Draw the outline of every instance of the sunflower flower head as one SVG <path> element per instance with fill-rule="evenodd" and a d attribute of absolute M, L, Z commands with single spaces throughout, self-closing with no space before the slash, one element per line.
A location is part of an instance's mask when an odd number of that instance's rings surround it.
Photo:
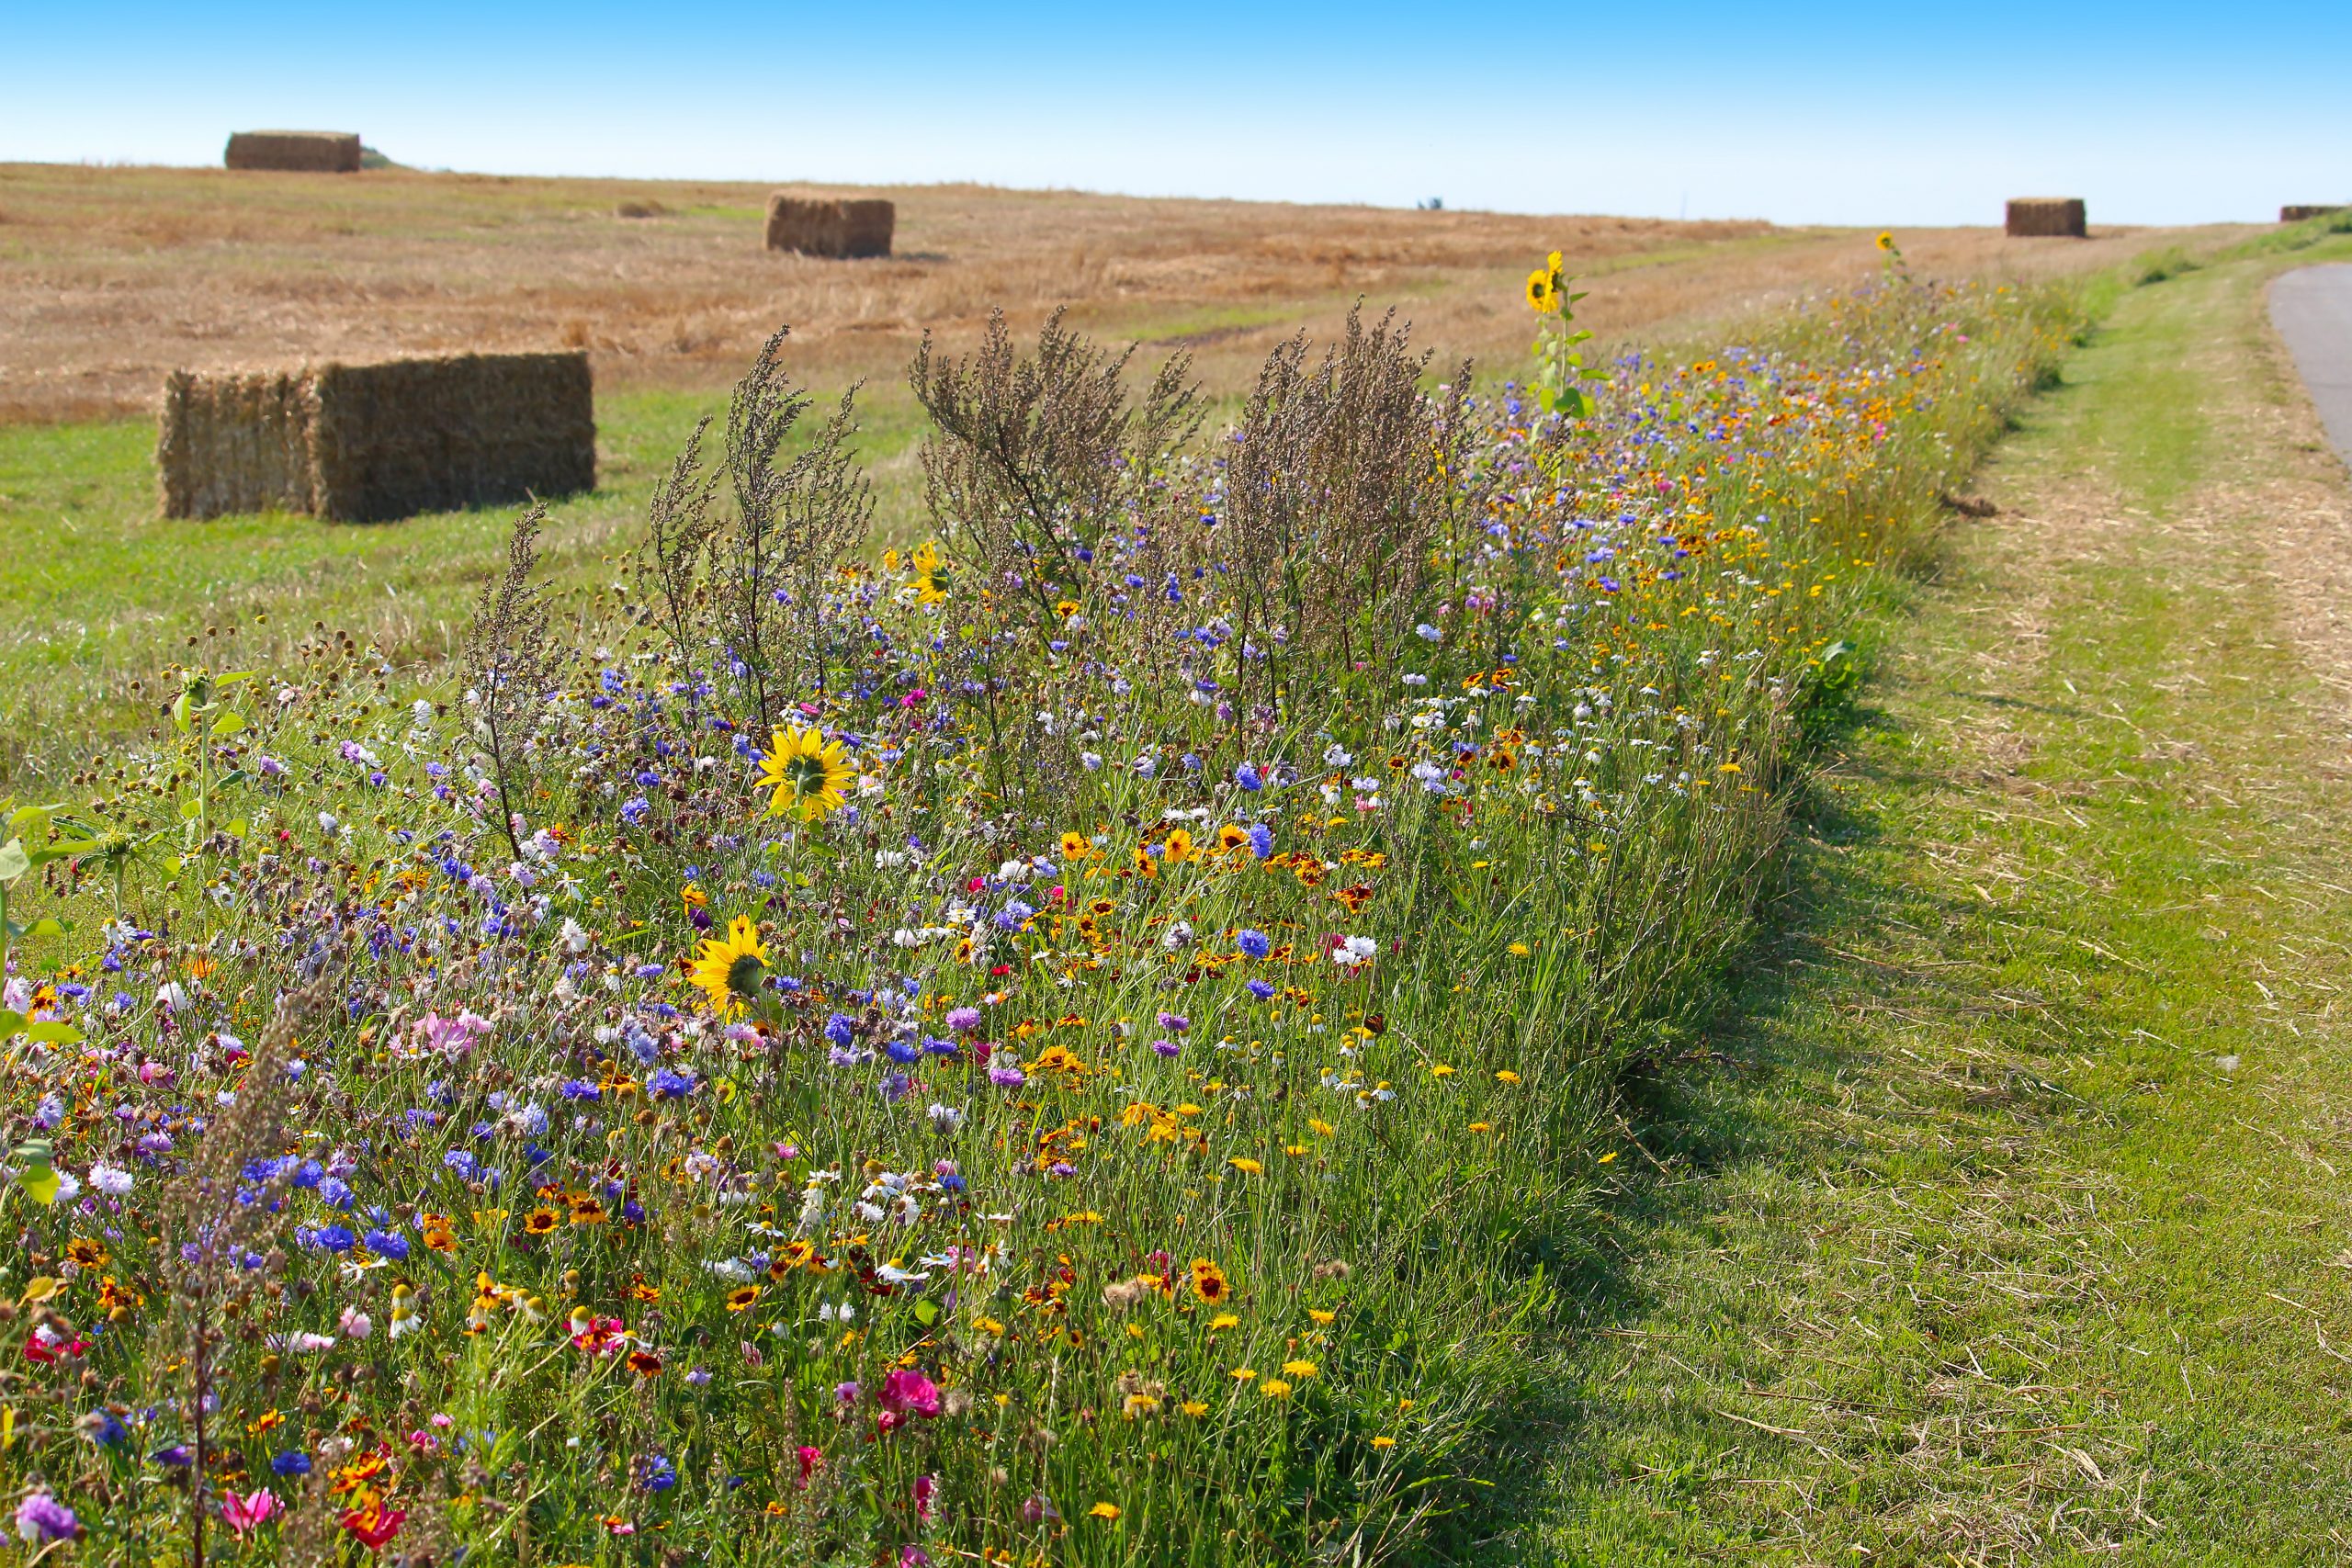
<path fill-rule="evenodd" d="M 941 557 L 934 542 L 925 541 L 913 551 L 910 558 L 913 583 L 919 602 L 926 605 L 942 604 L 948 598 L 952 581 L 951 570 Z"/>
<path fill-rule="evenodd" d="M 689 981 L 705 993 L 709 1011 L 726 1018 L 742 1010 L 745 1003 L 755 998 L 768 970 L 768 954 L 751 919 L 738 915 L 731 922 L 725 936 L 706 941 L 689 970 Z"/>
<path fill-rule="evenodd" d="M 773 791 L 767 815 L 779 816 L 797 808 L 805 819 L 812 821 L 841 807 L 846 802 L 846 787 L 852 778 L 841 739 L 827 742 L 820 728 L 794 727 L 774 730 L 771 749 L 763 755 L 756 786 Z"/>

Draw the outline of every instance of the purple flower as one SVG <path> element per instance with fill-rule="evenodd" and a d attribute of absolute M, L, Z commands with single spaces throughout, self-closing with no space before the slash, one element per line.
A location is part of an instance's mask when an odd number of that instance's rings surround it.
<path fill-rule="evenodd" d="M 1254 930 L 1244 929 L 1238 933 L 1237 942 L 1239 950 L 1252 959 L 1264 959 L 1270 952 L 1270 940 L 1263 932 Z"/>
<path fill-rule="evenodd" d="M 647 1080 L 648 1092 L 655 1099 L 682 1099 L 693 1090 L 696 1080 L 691 1071 L 664 1067 L 655 1071 Z"/>
<path fill-rule="evenodd" d="M 844 1014 L 834 1012 L 830 1014 L 823 1031 L 825 1038 L 834 1045 L 847 1047 L 854 1039 L 855 1021 Z"/>
<path fill-rule="evenodd" d="M 860 1395 L 860 1386 L 855 1381 L 848 1381 L 837 1384 L 834 1393 L 838 1404 L 844 1406 L 854 1404 Z"/>
<path fill-rule="evenodd" d="M 1261 774 L 1254 766 L 1245 763 L 1236 769 L 1235 781 L 1242 790 L 1254 793 L 1261 790 L 1263 785 Z"/>
<path fill-rule="evenodd" d="M 975 1032 L 980 1028 L 981 1016 L 978 1009 L 967 1006 L 951 1010 L 946 1016 L 946 1024 L 954 1031 L 966 1033 Z"/>
<path fill-rule="evenodd" d="M 991 1066 L 989 1070 L 989 1081 L 1000 1088 L 1018 1088 L 1025 1082 L 1025 1075 L 1018 1068 L 1007 1066 Z"/>
<path fill-rule="evenodd" d="M 1156 1053 L 1164 1056 L 1173 1056 L 1180 1054 L 1181 1046 L 1173 1042 L 1164 1038 L 1152 1040 L 1150 1048 Z"/>
<path fill-rule="evenodd" d="M 625 803 L 621 808 L 620 814 L 623 820 L 630 826 L 641 825 L 651 809 L 649 803 L 644 797 L 635 797 Z"/>
<path fill-rule="evenodd" d="M 1261 979 L 1253 979 L 1246 982 L 1246 987 L 1251 995 L 1261 1000 L 1270 999 L 1275 993 L 1276 987 Z"/>
<path fill-rule="evenodd" d="M 17 1529 L 21 1539 L 30 1544 L 73 1539 L 80 1535 L 81 1526 L 74 1511 L 46 1492 L 30 1494 L 21 1503 L 16 1516 Z"/>
<path fill-rule="evenodd" d="M 1163 1010 L 1157 1013 L 1157 1021 L 1159 1026 L 1174 1033 L 1182 1033 L 1189 1031 L 1191 1027 L 1189 1018 Z"/>
<path fill-rule="evenodd" d="M 1265 824 L 1252 824 L 1249 830 L 1249 840 L 1254 856 L 1261 861 L 1267 859 L 1273 853 L 1273 838 L 1271 830 Z"/>

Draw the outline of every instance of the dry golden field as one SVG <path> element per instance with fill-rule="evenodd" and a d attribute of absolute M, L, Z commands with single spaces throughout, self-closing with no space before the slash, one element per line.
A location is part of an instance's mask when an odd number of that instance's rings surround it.
<path fill-rule="evenodd" d="M 1584 311 L 1603 339 L 1681 335 L 1806 288 L 1863 277 L 1878 265 L 1865 234 L 1770 225 L 1142 198 L 944 186 L 880 190 L 898 204 L 897 255 L 886 261 L 836 262 L 764 253 L 760 230 L 768 186 L 435 175 L 393 170 L 343 175 L 0 164 L 0 423 L 107 418 L 151 408 L 165 371 L 423 351 L 587 346 L 602 390 L 724 386 L 777 322 L 794 324 L 796 368 L 820 387 L 862 377 L 887 401 L 922 329 L 960 338 L 1001 305 L 1022 325 L 1063 304 L 1096 333 L 1192 349 L 1212 391 L 1237 389 L 1278 334 L 1329 327 L 1354 299 L 1404 307 L 1421 342 L 1448 361 L 1468 355 L 1503 374 L 1518 367 L 1530 335 L 1516 281 L 1542 253 L 1557 247 L 1597 287 Z M 1929 272 L 2030 275 L 2100 265 L 2154 243 L 2149 231 L 2097 230 L 2089 242 L 2005 241 L 1995 228 L 1904 232 L 1914 266 Z M 657 209 L 651 218 L 617 217 L 623 203 Z"/>
<path fill-rule="evenodd" d="M 142 723 L 141 685 L 222 626 L 247 623 L 246 659 L 286 653 L 250 623 L 262 614 L 288 635 L 323 619 L 406 661 L 445 658 L 483 579 L 503 561 L 511 508 L 444 513 L 366 528 L 273 515 L 193 523 L 158 518 L 153 418 L 166 373 L 425 352 L 587 347 L 595 377 L 599 489 L 558 505 L 544 563 L 556 581 L 584 583 L 638 531 L 651 482 L 780 321 L 795 328 L 787 366 L 821 397 L 860 380 L 858 453 L 876 486 L 877 545 L 910 543 L 930 528 L 917 453 L 924 426 L 904 371 L 923 330 L 967 344 L 997 305 L 1025 329 L 1062 304 L 1095 336 L 1142 342 L 1147 363 L 1183 347 L 1212 398 L 1242 391 L 1276 340 L 1300 329 L 1326 337 L 1354 301 L 1400 309 L 1445 368 L 1470 355 L 1485 387 L 1524 372 L 1534 323 L 1520 295 L 1526 270 L 1556 247 L 1592 290 L 1578 312 L 1606 347 L 1630 340 L 1706 344 L 1799 293 L 1870 277 L 1882 264 L 1866 231 L 1159 199 L 956 186 L 899 187 L 895 258 L 826 262 L 762 249 L 765 186 L 516 178 L 378 171 L 345 175 L 0 164 L 0 783 L 70 762 L 86 736 Z M 2028 276 L 2104 265 L 2174 237 L 2097 229 L 2089 241 L 2005 241 L 1996 228 L 1902 232 L 1917 272 Z M 624 203 L 660 213 L 625 220 Z"/>

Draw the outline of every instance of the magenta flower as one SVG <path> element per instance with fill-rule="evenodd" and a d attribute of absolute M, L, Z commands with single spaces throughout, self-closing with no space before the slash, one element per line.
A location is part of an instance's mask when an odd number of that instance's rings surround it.
<path fill-rule="evenodd" d="M 941 1409 L 941 1396 L 938 1387 L 921 1372 L 909 1369 L 898 1369 L 888 1373 L 877 1397 L 884 1409 L 898 1414 L 911 1414 L 926 1418 L 937 1417 Z"/>
<path fill-rule="evenodd" d="M 223 1519 L 240 1539 L 281 1512 L 280 1506 L 273 1492 L 266 1488 L 241 1496 L 232 1489 L 227 1492 L 220 1510 Z"/>

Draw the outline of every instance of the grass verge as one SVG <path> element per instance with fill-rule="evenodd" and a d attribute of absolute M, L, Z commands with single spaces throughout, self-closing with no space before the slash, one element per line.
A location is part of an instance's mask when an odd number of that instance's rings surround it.
<path fill-rule="evenodd" d="M 1809 790 L 1773 920 L 1723 1021 L 1685 1060 L 1634 1084 L 1637 1134 L 1540 1459 L 1491 1560 L 1566 1562 L 2295 1562 L 2341 1560 L 2352 1509 L 2352 1066 L 2344 997 L 2352 981 L 2352 771 L 2346 771 L 2346 643 L 2328 617 L 2352 544 L 2344 482 L 2261 319 L 2261 284 L 2283 264 L 2341 258 L 2352 246 L 2316 233 L 2127 292 L 1985 476 L 2002 514 L 1953 536 L 1937 580 L 1884 626 L 1883 682 Z"/>

